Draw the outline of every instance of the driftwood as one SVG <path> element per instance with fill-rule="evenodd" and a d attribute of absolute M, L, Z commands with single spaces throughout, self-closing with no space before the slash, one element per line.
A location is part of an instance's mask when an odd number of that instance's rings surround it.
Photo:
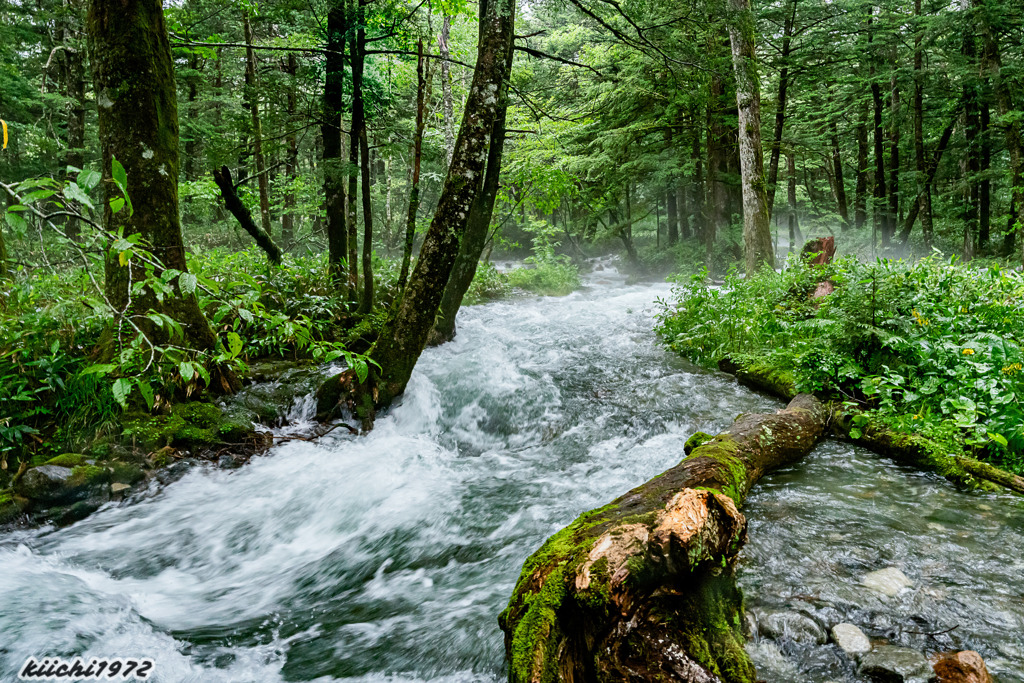
<path fill-rule="evenodd" d="M 697 445 L 689 443 L 690 453 L 681 463 L 602 508 L 587 513 L 553 536 L 525 564 L 508 607 L 501 616 L 512 682 L 669 681 L 707 683 L 753 683 L 756 673 L 744 649 L 742 598 L 734 583 L 734 561 L 746 538 L 746 520 L 738 510 L 753 484 L 769 470 L 801 458 L 819 441 L 825 429 L 826 411 L 816 398 L 801 394 L 779 413 L 741 415 L 728 430 Z"/>
<path fill-rule="evenodd" d="M 214 170 L 213 175 L 227 209 L 236 219 L 244 230 L 251 235 L 258 245 L 267 255 L 269 260 L 275 265 L 281 265 L 282 251 L 269 234 L 255 223 L 249 210 L 243 203 L 237 193 L 230 171 L 226 166 L 222 166 L 220 170 Z"/>

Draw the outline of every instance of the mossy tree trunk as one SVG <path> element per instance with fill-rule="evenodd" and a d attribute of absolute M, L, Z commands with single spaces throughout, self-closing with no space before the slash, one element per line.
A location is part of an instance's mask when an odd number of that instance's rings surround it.
<path fill-rule="evenodd" d="M 403 257 L 397 285 L 399 292 L 403 291 L 407 281 L 414 243 L 416 222 L 420 203 L 419 185 L 421 172 L 422 144 L 426 121 L 426 102 L 428 98 L 429 78 L 430 74 L 426 71 L 423 40 L 421 38 L 418 43 L 417 78 L 417 101 L 409 200 L 403 249 Z"/>
<path fill-rule="evenodd" d="M 259 109 L 258 76 L 255 52 L 252 47 L 246 47 L 245 96 L 250 113 L 253 142 L 253 155 L 255 163 L 262 230 L 268 234 L 272 235 L 269 194 L 269 178 L 263 146 L 262 124 Z M 244 36 L 247 46 L 254 46 L 255 40 L 248 9 L 245 9 L 243 22 Z"/>
<path fill-rule="evenodd" d="M 731 18 L 729 28 L 737 95 L 739 135 L 739 148 L 744 228 L 743 237 L 746 273 L 750 276 L 764 266 L 774 269 L 774 253 L 770 229 L 770 212 L 765 184 L 760 125 L 761 113 L 760 90 L 755 57 L 754 35 L 755 29 L 750 0 L 730 0 Z"/>
<path fill-rule="evenodd" d="M 512 683 L 624 681 L 665 681 L 717 683 L 753 683 L 757 676 L 744 648 L 742 598 L 734 582 L 734 562 L 746 538 L 746 520 L 738 510 L 753 484 L 770 469 L 798 460 L 815 446 L 825 430 L 826 413 L 819 401 L 808 395 L 800 395 L 779 413 L 741 415 L 729 429 L 715 437 L 700 435 L 687 443 L 688 456 L 676 466 L 599 509 L 590 511 L 550 538 L 525 564 L 508 606 L 499 619 L 505 638 Z"/>
<path fill-rule="evenodd" d="M 488 236 L 495 202 L 499 187 L 500 172 L 506 135 L 505 128 L 508 100 L 507 88 L 500 90 L 501 101 L 491 132 L 486 171 L 482 187 L 472 203 L 465 233 L 439 308 L 439 312 L 429 339 L 429 344 L 436 345 L 452 340 L 456 334 L 455 319 L 464 297 L 472 283 Z M 513 53 L 510 48 L 507 56 L 506 73 L 510 73 Z"/>
<path fill-rule="evenodd" d="M 87 19 L 90 53 L 97 104 L 105 193 L 104 227 L 109 233 L 128 235 L 139 234 L 163 268 L 188 272 L 178 207 L 179 133 L 174 73 L 162 5 L 159 0 L 91 0 Z M 143 278 L 143 265 L 134 259 L 122 266 L 116 253 L 105 260 L 106 294 L 113 306 L 140 321 L 149 310 L 157 307 L 181 324 L 188 343 L 197 350 L 214 350 L 218 341 L 194 294 L 181 291 L 176 281 L 177 295 L 158 302 L 149 290 L 133 293 L 130 286 Z M 112 212 L 109 200 L 121 197 L 112 179 L 112 160 L 116 158 L 127 172 L 127 189 L 134 211 Z M 237 389 L 238 379 L 226 371 L 219 375 L 216 389 Z"/>
<path fill-rule="evenodd" d="M 357 29 L 352 55 L 353 97 L 353 144 L 358 144 L 360 157 L 360 183 L 364 232 L 362 253 L 363 289 L 359 310 L 366 315 L 372 311 L 374 302 L 374 279 L 372 265 L 372 254 L 373 232 L 371 195 L 370 161 L 364 98 L 363 93 L 363 77 L 366 47 L 365 22 L 365 10 L 366 0 L 358 0 Z M 355 202 L 354 196 L 349 200 Z"/>
<path fill-rule="evenodd" d="M 452 160 L 435 213 L 400 303 L 369 355 L 380 369 L 373 368 L 367 381 L 359 383 L 351 370 L 328 380 L 318 392 L 318 413 L 322 419 L 342 405 L 355 412 L 367 427 L 371 424 L 376 410 L 387 406 L 404 391 L 415 365 L 425 346 L 467 226 L 472 205 L 480 186 L 490 137 L 508 81 L 508 54 L 513 37 L 515 4 L 512 0 L 488 0 L 481 4 L 481 23 L 476 66 Z"/>

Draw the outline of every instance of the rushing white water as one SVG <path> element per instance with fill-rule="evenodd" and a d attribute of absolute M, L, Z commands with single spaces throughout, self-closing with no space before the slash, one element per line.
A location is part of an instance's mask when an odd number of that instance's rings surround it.
<path fill-rule="evenodd" d="M 746 390 L 724 375 L 702 372 L 660 349 L 651 330 L 655 298 L 668 296 L 667 285 L 627 285 L 611 268 L 591 275 L 589 288 L 565 298 L 525 298 L 461 311 L 456 341 L 424 353 L 404 400 L 364 438 L 332 433 L 317 443 L 292 441 L 234 471 L 199 466 L 179 480 L 129 505 L 109 507 L 70 527 L 8 534 L 0 542 L 0 677 L 9 678 L 30 655 L 153 657 L 157 681 L 430 681 L 452 683 L 504 680 L 504 651 L 497 623 L 525 558 L 576 515 L 608 501 L 680 460 L 684 440 L 697 429 L 714 432 L 742 412 L 772 409 L 779 403 Z M 809 540 L 803 545 L 748 552 L 769 566 L 746 583 L 761 596 L 791 590 L 773 556 L 799 567 L 804 553 L 826 552 Z M 814 673 L 813 662 L 797 652 L 792 663 Z M 923 485 L 959 497 L 943 483 L 930 478 Z M 809 493 L 804 501 L 811 508 L 822 500 Z M 771 507 L 771 493 L 754 504 Z"/>

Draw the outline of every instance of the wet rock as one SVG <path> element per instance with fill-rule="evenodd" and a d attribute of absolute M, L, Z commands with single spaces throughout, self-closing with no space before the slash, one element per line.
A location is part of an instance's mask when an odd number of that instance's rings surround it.
<path fill-rule="evenodd" d="M 852 658 L 856 658 L 871 651 L 872 647 L 870 641 L 860 628 L 853 624 L 847 623 L 839 623 L 831 629 L 831 634 L 833 639 L 840 649 L 848 656 Z"/>
<path fill-rule="evenodd" d="M 46 502 L 59 500 L 66 494 L 65 487 L 73 472 L 72 468 L 58 465 L 43 465 L 27 470 L 17 484 L 16 492 L 24 498 Z"/>
<path fill-rule="evenodd" d="M 944 652 L 933 657 L 933 668 L 937 676 L 937 683 L 993 683 L 993 679 L 988 671 L 985 663 L 980 654 L 974 651 Z"/>
<path fill-rule="evenodd" d="M 862 578 L 862 584 L 874 592 L 890 597 L 896 596 L 904 590 L 913 586 L 913 582 L 899 569 L 895 567 L 889 567 L 869 573 Z"/>
<path fill-rule="evenodd" d="M 876 683 L 926 683 L 932 677 L 932 669 L 928 661 L 923 654 L 915 650 L 888 645 L 877 646 L 872 652 L 864 655 L 861 660 L 858 672 Z"/>
<path fill-rule="evenodd" d="M 114 483 L 110 485 L 111 494 L 116 495 L 122 494 L 122 493 L 131 489 L 131 487 L 129 484 L 121 483 Z"/>
<path fill-rule="evenodd" d="M 827 635 L 824 628 L 808 616 L 794 612 L 780 612 L 767 615 L 761 620 L 760 627 L 761 632 L 770 637 L 777 640 L 784 638 L 803 644 L 816 644 L 821 645 L 827 643 Z"/>
<path fill-rule="evenodd" d="M 751 610 L 747 610 L 744 615 L 744 634 L 748 639 L 752 639 L 759 634 L 758 619 L 758 615 Z"/>

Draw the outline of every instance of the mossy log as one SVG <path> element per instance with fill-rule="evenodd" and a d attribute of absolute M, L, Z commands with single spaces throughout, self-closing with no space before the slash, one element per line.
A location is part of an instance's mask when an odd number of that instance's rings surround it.
<path fill-rule="evenodd" d="M 734 561 L 746 538 L 746 520 L 738 510 L 753 484 L 770 469 L 798 460 L 815 446 L 825 430 L 826 412 L 817 398 L 801 394 L 779 413 L 741 415 L 728 430 L 694 447 L 681 463 L 602 508 L 588 512 L 553 536 L 526 562 L 507 608 L 500 616 L 513 683 L 616 681 L 667 681 L 717 683 L 753 683 L 756 673 L 744 649 L 742 597 L 734 582 Z"/>
<path fill-rule="evenodd" d="M 899 432 L 873 418 L 860 428 L 861 435 L 855 439 L 850 436 L 851 419 L 856 413 L 835 402 L 828 405 L 830 431 L 835 435 L 849 440 L 902 464 L 937 473 L 958 485 L 995 491 L 1008 490 L 1024 494 L 1024 478 L 961 453 L 952 453 L 941 444 L 920 435 Z M 795 381 L 789 371 L 757 363 L 729 358 L 719 361 L 719 369 L 736 377 L 741 384 L 787 400 L 796 395 Z"/>

